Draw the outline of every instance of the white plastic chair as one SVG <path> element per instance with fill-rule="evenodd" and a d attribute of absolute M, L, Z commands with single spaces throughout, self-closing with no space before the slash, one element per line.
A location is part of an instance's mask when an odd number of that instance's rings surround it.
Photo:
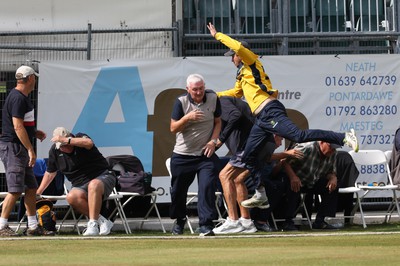
<path fill-rule="evenodd" d="M 227 206 L 223 196 L 222 192 L 217 191 L 215 192 L 216 198 L 215 205 L 218 215 L 218 220 L 216 221 L 222 221 L 224 220 L 220 211 L 219 207 L 219 203 L 221 200 L 225 208 L 225 210 L 227 210 Z M 188 192 L 187 194 L 187 198 L 186 205 L 188 205 L 197 199 L 198 195 L 198 192 Z M 170 158 L 167 158 L 166 163 L 166 167 L 168 171 L 170 177 L 172 178 L 172 176 L 170 166 Z M 192 234 L 194 234 L 194 231 L 190 220 L 188 216 L 186 216 L 186 218 L 187 224 Z"/>
<path fill-rule="evenodd" d="M 372 191 L 388 191 L 392 193 L 392 202 L 386 212 L 385 217 L 385 222 L 388 222 L 390 219 L 393 211 L 396 210 L 399 217 L 400 217 L 400 210 L 398 201 L 396 191 L 399 187 L 393 183 L 388 163 L 387 158 L 384 152 L 380 150 L 360 150 L 357 153 L 353 151 L 349 152 L 358 168 L 362 166 L 372 170 L 375 169 L 379 169 L 378 166 L 383 164 L 385 172 L 385 181 L 386 185 L 382 185 L 382 184 L 375 186 L 360 184 L 356 180 L 355 188 L 361 189 L 363 193 L 360 197 L 359 195 L 358 203 L 362 216 L 364 229 L 366 227 L 365 218 L 369 217 L 362 213 L 362 208 L 361 204 L 366 195 Z M 375 216 L 368 216 L 371 217 L 377 217 Z"/>
<path fill-rule="evenodd" d="M 355 206 L 354 206 L 350 216 L 344 216 L 344 218 L 349 218 L 354 219 L 355 214 L 358 209 L 360 212 L 363 228 L 366 228 L 367 226 L 365 221 L 364 214 L 361 203 L 361 199 L 359 193 L 363 192 L 361 191 L 363 190 L 356 186 L 357 182 L 356 180 L 355 186 L 340 188 L 338 189 L 338 193 L 346 194 L 348 193 L 355 194 L 356 196 L 356 202 Z"/>

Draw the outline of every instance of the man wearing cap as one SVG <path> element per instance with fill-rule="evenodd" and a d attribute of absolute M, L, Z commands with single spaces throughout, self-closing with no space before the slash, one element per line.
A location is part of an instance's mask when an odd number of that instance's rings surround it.
<path fill-rule="evenodd" d="M 297 207 L 299 203 L 300 193 L 309 193 L 321 195 L 321 202 L 314 222 L 312 225 L 313 229 L 337 229 L 325 222 L 325 216 L 334 217 L 336 213 L 337 200 L 338 194 L 336 170 L 336 161 L 337 153 L 336 148 L 340 147 L 339 145 L 321 141 L 312 141 L 314 142 L 299 143 L 293 148 L 300 151 L 305 155 L 301 158 L 289 158 L 283 161 L 283 166 L 290 181 L 290 188 L 287 194 L 287 205 L 285 209 L 285 217 L 286 221 L 284 226 L 284 230 L 298 230 L 294 227 L 293 218 L 296 214 Z"/>
<path fill-rule="evenodd" d="M 72 188 L 67 195 L 67 202 L 76 210 L 89 218 L 88 224 L 83 234 L 85 236 L 108 235 L 113 227 L 113 223 L 100 214 L 102 203 L 111 193 L 116 183 L 116 177 L 112 171 L 109 171 L 109 164 L 94 144 L 91 138 L 87 135 L 83 133 L 78 133 L 74 135 L 64 127 L 57 127 L 53 132 L 53 138 L 50 140 L 54 143 L 49 151 L 49 158 L 47 168 L 37 193 L 40 195 L 52 181 L 59 171 L 65 175 L 72 184 Z"/>
<path fill-rule="evenodd" d="M 42 141 L 46 138 L 46 134 L 42 131 L 36 129 L 35 117 L 33 105 L 27 96 L 34 90 L 36 79 L 39 75 L 30 66 L 22 66 L 17 69 L 15 77 L 17 81 L 16 87 L 10 91 L 3 106 L 2 117 L 2 133 L 0 137 L 0 156 L 5 168 L 8 191 L 8 193 L 3 202 L 0 223 L 0 236 L 19 236 L 8 225 L 8 219 L 12 209 L 22 193 L 25 193 L 25 206 L 27 211 L 28 223 L 27 235 L 41 235 L 46 234 L 42 227 L 38 226 L 36 215 L 36 190 L 38 185 L 33 172 L 33 167 L 36 160 L 36 154 L 33 145 L 34 137 Z"/>
<path fill-rule="evenodd" d="M 244 174 L 250 176 L 250 171 L 254 171 L 260 185 L 252 198 L 241 202 L 242 206 L 249 208 L 263 206 L 268 206 L 268 200 L 265 193 L 265 189 L 260 182 L 260 171 L 263 167 L 264 161 L 256 159 L 263 157 L 258 154 L 265 152 L 263 148 L 267 142 L 271 139 L 271 133 L 278 135 L 290 140 L 298 143 L 310 141 L 321 140 L 340 145 L 346 144 L 357 152 L 358 150 L 358 142 L 353 129 L 345 133 L 339 133 L 331 131 L 319 130 L 304 130 L 300 129 L 287 117 L 286 110 L 282 103 L 277 99 L 278 91 L 273 88 L 269 76 L 265 73 L 264 68 L 257 55 L 249 49 L 248 43 L 237 41 L 222 33 L 217 31 L 211 22 L 207 26 L 212 36 L 232 50 L 225 54 L 232 57 L 232 61 L 238 69 L 234 88 L 221 92 L 217 92 L 218 96 L 223 96 L 244 97 L 249 105 L 252 112 L 256 119 L 244 149 L 242 160 L 245 166 L 231 162 L 231 174 L 236 176 Z M 266 152 L 270 155 L 274 152 L 272 149 Z"/>

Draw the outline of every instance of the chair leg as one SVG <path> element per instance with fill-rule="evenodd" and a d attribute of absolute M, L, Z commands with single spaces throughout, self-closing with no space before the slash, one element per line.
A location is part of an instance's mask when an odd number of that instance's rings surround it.
<path fill-rule="evenodd" d="M 357 207 L 357 205 L 360 211 L 361 218 L 364 230 L 366 227 L 367 229 L 367 227 L 364 214 L 362 207 L 361 200 L 358 194 L 359 193 L 355 193 L 357 194 L 357 203 L 355 207 Z"/>
<path fill-rule="evenodd" d="M 273 212 L 271 212 L 271 216 L 275 229 L 278 230 L 277 223 L 276 225 L 276 220 L 275 220 Z"/>
<path fill-rule="evenodd" d="M 194 234 L 194 231 L 191 224 L 190 220 L 188 216 L 186 216 L 186 222 L 190 230 L 191 234 Z"/>
<path fill-rule="evenodd" d="M 119 214 L 123 225 L 125 230 L 126 234 L 130 234 L 132 233 L 128 223 L 127 218 L 124 211 L 121 203 L 119 199 L 114 199 L 114 201 L 118 210 L 118 214 Z"/>
<path fill-rule="evenodd" d="M 143 221 L 141 222 L 140 229 L 142 229 L 144 223 L 148 218 L 152 210 L 155 209 L 157 216 L 161 226 L 164 233 L 166 233 L 166 231 L 162 222 L 162 221 L 158 208 L 156 204 L 157 195 L 153 194 L 150 195 L 151 199 L 151 206 L 145 216 Z"/>
<path fill-rule="evenodd" d="M 24 214 L 24 215 L 19 222 L 17 228 L 16 227 L 16 231 L 17 233 L 20 229 L 22 223 L 24 222 L 25 218 L 27 218 L 26 214 Z"/>

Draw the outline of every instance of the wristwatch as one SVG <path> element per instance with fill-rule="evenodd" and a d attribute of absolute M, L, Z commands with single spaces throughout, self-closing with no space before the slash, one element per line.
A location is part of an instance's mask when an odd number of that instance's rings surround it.
<path fill-rule="evenodd" d="M 66 144 L 70 145 L 71 141 L 72 138 L 70 137 L 68 137 L 68 143 Z"/>
<path fill-rule="evenodd" d="M 216 146 L 218 142 L 217 139 L 212 139 L 211 141 L 212 141 Z"/>

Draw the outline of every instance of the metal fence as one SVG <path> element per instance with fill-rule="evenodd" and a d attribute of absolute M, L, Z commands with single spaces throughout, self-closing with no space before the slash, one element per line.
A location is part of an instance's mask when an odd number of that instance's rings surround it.
<path fill-rule="evenodd" d="M 207 33 L 207 23 L 211 22 L 216 25 L 218 29 L 228 34 L 254 34 L 277 33 L 316 32 L 342 32 L 365 31 L 375 32 L 384 31 L 397 31 L 396 9 L 397 1 L 389 0 L 231 0 L 183 0 L 184 32 L 191 34 L 198 34 Z"/>
<path fill-rule="evenodd" d="M 218 30 L 239 39 L 245 39 L 259 55 L 335 54 L 340 53 L 344 54 L 399 53 L 399 5 L 397 1 L 389 0 L 238 0 L 234 1 L 226 0 L 184 0 L 183 27 L 184 33 L 183 40 L 183 54 L 187 56 L 204 56 L 221 55 L 224 47 L 211 39 L 208 33 L 207 23 L 212 22 Z"/>

